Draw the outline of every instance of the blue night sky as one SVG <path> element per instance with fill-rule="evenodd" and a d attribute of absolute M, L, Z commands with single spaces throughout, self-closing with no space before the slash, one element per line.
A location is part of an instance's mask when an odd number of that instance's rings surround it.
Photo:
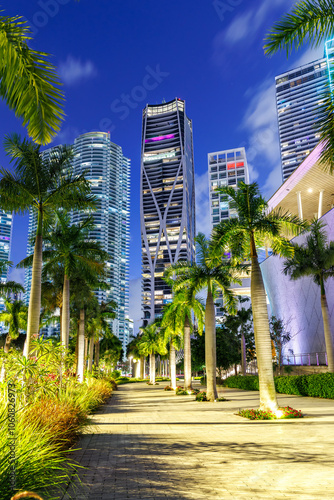
<path fill-rule="evenodd" d="M 6 15 L 22 15 L 28 20 L 35 34 L 32 48 L 52 54 L 52 62 L 57 66 L 64 85 L 66 118 L 61 131 L 51 144 L 71 143 L 78 134 L 95 130 L 110 131 L 112 141 L 122 146 L 124 155 L 131 159 L 130 315 L 137 321 L 140 317 L 140 280 L 141 264 L 139 210 L 140 151 L 142 108 L 148 103 L 153 104 L 179 97 L 186 100 L 186 112 L 193 121 L 196 183 L 197 230 L 209 234 L 209 217 L 207 171 L 207 152 L 245 146 L 250 169 L 250 180 L 259 182 L 264 194 L 269 197 L 281 183 L 281 176 L 275 103 L 274 78 L 279 73 L 322 56 L 322 49 L 314 51 L 306 48 L 287 59 L 284 53 L 268 59 L 263 52 L 263 39 L 266 32 L 276 20 L 295 3 L 291 0 L 223 0 L 219 2 L 198 0 L 140 0 L 82 0 L 78 2 L 71 0 L 15 0 L 1 3 Z M 15 264 L 25 257 L 28 226 L 28 216 L 15 216 L 11 258 Z M 25 135 L 25 130 L 4 103 L 0 103 L 1 116 L 0 137 L 15 131 Z M 10 165 L 0 145 L 0 163 L 4 168 Z M 12 278 L 22 281 L 22 270 L 12 270 Z"/>

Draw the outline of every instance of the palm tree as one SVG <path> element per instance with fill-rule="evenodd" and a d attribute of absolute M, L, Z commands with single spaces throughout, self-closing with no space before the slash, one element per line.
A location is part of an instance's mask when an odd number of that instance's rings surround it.
<path fill-rule="evenodd" d="M 54 66 L 47 61 L 48 54 L 31 49 L 28 44 L 32 38 L 32 34 L 24 19 L 19 16 L 10 17 L 6 16 L 0 16 L 0 96 L 14 112 L 16 116 L 23 119 L 23 125 L 27 125 L 27 130 L 30 137 L 39 144 L 47 144 L 60 129 L 60 124 L 64 117 L 63 106 L 64 96 L 60 89 L 60 82 Z"/>
<path fill-rule="evenodd" d="M 184 386 L 185 390 L 192 390 L 191 379 L 191 354 L 190 337 L 193 327 L 192 316 L 194 315 L 198 322 L 198 328 L 199 332 L 203 332 L 204 314 L 204 308 L 201 302 L 192 294 L 191 294 L 186 290 L 182 290 L 174 294 L 173 301 L 166 309 L 162 318 L 161 327 L 166 328 L 172 323 L 174 328 L 174 322 L 179 326 L 175 329 L 183 332 L 184 354 Z M 173 280 L 167 280 L 171 287 L 173 284 Z"/>
<path fill-rule="evenodd" d="M 27 308 L 21 300 L 17 300 L 13 302 L 5 299 L 4 301 L 6 309 L 0 313 L 0 321 L 9 327 L 8 333 L 5 341 L 4 352 L 8 353 L 10 348 L 11 340 L 17 339 L 21 331 L 26 329 L 27 319 Z"/>
<path fill-rule="evenodd" d="M 100 348 L 100 339 L 107 338 L 105 337 L 111 338 L 111 335 L 113 335 L 112 330 L 110 325 L 110 321 L 116 318 L 116 314 L 117 304 L 112 300 L 106 302 L 102 301 L 97 310 L 95 325 L 95 334 L 94 338 L 95 342 L 95 354 L 94 363 L 97 368 L 99 364 Z"/>
<path fill-rule="evenodd" d="M 170 374 L 171 386 L 175 391 L 176 387 L 176 351 L 182 349 L 182 338 L 184 331 L 184 323 L 181 322 L 173 303 L 171 303 L 165 307 L 163 316 L 161 322 L 161 332 L 163 336 L 165 344 L 169 346 L 169 368 Z"/>
<path fill-rule="evenodd" d="M 41 302 L 41 282 L 42 262 L 43 230 L 44 224 L 52 219 L 55 210 L 62 208 L 66 210 L 75 209 L 83 209 L 93 206 L 94 199 L 90 193 L 90 184 L 83 175 L 78 176 L 73 175 L 70 163 L 72 156 L 72 151 L 64 146 L 60 146 L 50 150 L 48 155 L 42 155 L 39 146 L 26 139 L 21 140 L 17 133 L 5 139 L 5 150 L 15 165 L 15 172 L 12 173 L 5 169 L 0 169 L 1 178 L 0 183 L 0 205 L 3 209 L 19 213 L 23 213 L 31 210 L 37 214 L 37 227 L 34 254 L 32 266 L 32 275 L 30 299 L 28 314 L 27 337 L 24 352 L 28 357 L 30 349 L 30 340 L 33 335 L 38 337 Z"/>
<path fill-rule="evenodd" d="M 300 221 L 298 217 L 283 213 L 279 210 L 267 214 L 267 203 L 261 195 L 257 183 L 248 184 L 241 182 L 237 190 L 231 187 L 218 188 L 218 192 L 229 196 L 232 200 L 238 216 L 222 222 L 214 229 L 212 238 L 218 252 L 224 254 L 227 248 L 231 249 L 233 258 L 242 261 L 251 261 L 251 296 L 256 352 L 258 365 L 260 392 L 260 409 L 276 411 L 278 407 L 276 397 L 273 374 L 272 353 L 266 297 L 262 275 L 258 260 L 257 247 L 262 246 L 263 240 L 270 241 L 273 252 L 284 256 L 292 256 L 293 248 L 288 239 L 281 235 L 286 231 L 297 234 L 306 227 L 307 223 Z"/>
<path fill-rule="evenodd" d="M 267 55 L 271 55 L 283 49 L 287 50 L 286 51 L 288 57 L 293 49 L 298 50 L 306 40 L 313 47 L 317 47 L 325 40 L 333 37 L 334 29 L 334 19 L 333 2 L 330 0 L 303 0 L 296 3 L 290 13 L 283 15 L 279 22 L 274 25 L 265 38 L 264 50 Z M 320 133 L 320 141 L 324 146 L 320 157 L 325 169 L 328 169 L 331 174 L 334 172 L 334 104 L 332 94 L 331 84 L 329 83 L 321 96 L 321 104 L 315 110 L 316 121 L 315 125 Z"/>
<path fill-rule="evenodd" d="M 79 268 L 82 273 L 96 274 L 101 277 L 105 271 L 105 266 L 104 259 L 110 258 L 108 253 L 103 250 L 99 242 L 89 239 L 89 233 L 94 227 L 92 218 L 86 218 L 78 224 L 70 224 L 70 215 L 62 211 L 56 211 L 57 223 L 53 230 L 44 236 L 44 241 L 50 250 L 43 251 L 43 260 L 46 261 L 45 270 L 47 273 L 49 266 L 51 269 L 56 265 L 62 265 L 64 272 L 63 282 L 62 305 L 62 344 L 67 348 L 69 340 L 70 310 L 70 280 L 71 274 L 75 273 Z M 29 262 L 26 258 L 24 262 Z"/>
<path fill-rule="evenodd" d="M 284 273 L 289 276 L 294 280 L 307 276 L 312 277 L 314 283 L 320 287 L 320 295 L 321 307 L 324 329 L 325 342 L 328 361 L 328 372 L 334 372 L 334 356 L 333 335 L 331 331 L 329 317 L 328 306 L 325 287 L 325 282 L 330 278 L 334 278 L 334 241 L 328 242 L 327 235 L 323 228 L 325 225 L 321 220 L 314 220 L 310 228 L 310 232 L 306 239 L 305 245 L 293 244 L 294 250 L 294 256 L 284 261 Z"/>
<path fill-rule="evenodd" d="M 154 384 L 155 382 L 155 357 L 156 353 L 164 354 L 166 350 L 163 337 L 160 333 L 158 324 L 154 322 L 145 327 L 140 329 L 142 333 L 138 342 L 138 350 L 141 355 L 150 357 L 150 382 Z"/>
<path fill-rule="evenodd" d="M 216 286 L 221 290 L 228 309 L 233 312 L 236 304 L 236 297 L 230 289 L 231 282 L 240 283 L 240 281 L 232 268 L 231 264 L 227 259 L 217 258 L 204 234 L 199 233 L 195 239 L 197 246 L 197 250 L 198 264 L 186 261 L 181 261 L 171 265 L 165 272 L 166 279 L 174 279 L 173 291 L 177 292 L 180 290 L 187 290 L 191 295 L 207 287 L 207 295 L 205 311 L 205 348 L 207 383 L 207 400 L 214 401 L 218 396 L 216 385 L 216 333 L 214 301 L 214 297 Z"/>

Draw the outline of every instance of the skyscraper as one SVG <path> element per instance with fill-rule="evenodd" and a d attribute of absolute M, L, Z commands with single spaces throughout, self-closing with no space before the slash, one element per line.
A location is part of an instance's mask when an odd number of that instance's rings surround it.
<path fill-rule="evenodd" d="M 145 326 L 161 315 L 163 306 L 172 300 L 171 290 L 163 280 L 163 275 L 167 266 L 180 260 L 193 260 L 195 256 L 194 238 L 195 234 L 195 199 L 192 124 L 185 111 L 185 101 L 177 99 L 157 105 L 147 105 L 143 112 L 141 167 L 141 198 L 140 205 L 142 248 L 142 303 Z"/>
<path fill-rule="evenodd" d="M 10 261 L 10 255 L 12 236 L 12 213 L 0 210 L 0 261 Z M 8 272 L 6 268 L 2 273 L 0 277 L 2 283 L 6 283 Z M 4 303 L 3 298 L 0 298 L 0 311 L 2 311 L 4 307 Z"/>
<path fill-rule="evenodd" d="M 97 208 L 93 215 L 95 228 L 90 234 L 91 238 L 100 242 L 103 248 L 111 256 L 107 262 L 108 273 L 107 278 L 109 289 L 105 291 L 99 290 L 95 292 L 99 302 L 113 300 L 117 303 L 116 312 L 117 316 L 113 323 L 113 332 L 121 341 L 125 352 L 129 337 L 127 316 L 128 312 L 129 290 L 129 221 L 130 207 L 129 198 L 130 176 L 130 160 L 123 155 L 121 147 L 111 142 L 109 133 L 98 132 L 84 133 L 74 140 L 74 152 L 73 169 L 75 175 L 85 174 L 86 178 L 90 181 L 92 192 L 97 199 Z M 34 246 L 31 242 L 31 236 L 36 232 L 36 214 L 31 213 L 29 219 L 29 227 L 27 252 L 28 256 L 33 252 Z M 31 269 L 27 269 L 25 277 L 26 297 L 26 302 L 29 302 L 31 278 Z M 72 216 L 72 223 L 76 224 L 86 217 L 85 213 L 73 211 Z M 47 154 L 48 150 L 42 153 Z"/>
<path fill-rule="evenodd" d="M 92 132 L 83 134 L 76 138 L 74 142 L 74 174 L 79 175 L 85 172 L 85 177 L 90 181 L 92 190 L 98 201 L 97 209 L 94 213 L 95 230 L 90 233 L 92 238 L 100 242 L 104 250 L 109 254 L 110 258 L 107 263 L 108 271 L 107 281 L 110 288 L 106 291 L 97 291 L 99 302 L 113 300 L 117 303 L 116 318 L 113 322 L 113 332 L 122 341 L 124 352 L 128 341 L 128 323 L 125 318 L 128 313 L 129 291 L 129 227 L 130 205 L 129 195 L 130 181 L 130 160 L 123 155 L 121 147 L 110 141 L 110 134 L 102 132 Z M 83 213 L 73 212 L 72 223 L 77 223 L 85 217 Z"/>
<path fill-rule="evenodd" d="M 218 194 L 215 190 L 218 187 L 227 186 L 231 186 L 236 188 L 239 182 L 249 183 L 249 175 L 245 149 L 244 147 L 209 153 L 208 156 L 209 187 L 210 203 L 211 229 L 223 220 L 226 220 L 236 215 L 236 212 L 228 199 L 227 195 Z"/>
<path fill-rule="evenodd" d="M 277 108 L 283 183 L 318 143 L 320 136 L 314 125 L 317 118 L 317 108 L 322 102 L 323 94 L 331 79 L 329 77 L 333 71 L 333 60 L 334 40 L 325 43 L 325 53 L 324 58 L 314 61 L 279 75 L 275 78 L 276 88 L 276 104 Z"/>

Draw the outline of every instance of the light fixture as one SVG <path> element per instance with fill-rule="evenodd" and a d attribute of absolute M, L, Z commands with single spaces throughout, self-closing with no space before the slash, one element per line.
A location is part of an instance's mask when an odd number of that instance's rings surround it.
<path fill-rule="evenodd" d="M 313 191 L 312 187 L 311 189 L 310 187 L 307 191 L 310 193 L 314 192 Z"/>

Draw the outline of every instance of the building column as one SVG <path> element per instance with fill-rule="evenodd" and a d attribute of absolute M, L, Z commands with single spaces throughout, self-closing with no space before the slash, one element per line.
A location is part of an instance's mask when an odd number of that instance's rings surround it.
<path fill-rule="evenodd" d="M 318 211 L 318 218 L 319 220 L 322 216 L 323 199 L 323 196 L 324 190 L 322 189 L 323 190 L 319 190 L 319 194 Z"/>
<path fill-rule="evenodd" d="M 297 194 L 297 201 L 298 211 L 298 215 L 301 220 L 303 220 L 302 204 L 301 195 L 301 191 L 298 191 Z"/>

